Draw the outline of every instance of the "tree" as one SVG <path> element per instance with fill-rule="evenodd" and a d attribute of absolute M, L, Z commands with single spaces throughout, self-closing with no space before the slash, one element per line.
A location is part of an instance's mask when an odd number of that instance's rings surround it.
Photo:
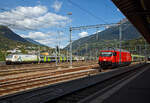
<path fill-rule="evenodd" d="M 0 61 L 5 61 L 5 52 L 4 54 L 1 50 L 0 52 Z"/>

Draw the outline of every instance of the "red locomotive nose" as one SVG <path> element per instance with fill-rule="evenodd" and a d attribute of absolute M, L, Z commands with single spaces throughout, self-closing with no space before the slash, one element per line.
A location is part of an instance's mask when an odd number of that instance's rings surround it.
<path fill-rule="evenodd" d="M 112 61 L 113 60 L 113 56 L 109 57 L 99 57 L 99 61 Z"/>
<path fill-rule="evenodd" d="M 113 52 L 101 52 L 100 56 L 99 57 L 99 61 L 112 61 L 113 57 Z"/>

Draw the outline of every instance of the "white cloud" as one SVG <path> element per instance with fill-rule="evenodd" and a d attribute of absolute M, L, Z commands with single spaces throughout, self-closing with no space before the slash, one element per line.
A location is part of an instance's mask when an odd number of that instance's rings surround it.
<path fill-rule="evenodd" d="M 48 38 L 50 38 L 48 37 L 54 34 L 49 33 L 35 32 L 29 32 L 29 34 L 25 36 L 24 34 L 24 37 L 28 37 L 33 39 L 36 40 L 42 40 Z"/>
<path fill-rule="evenodd" d="M 80 37 L 84 37 L 88 36 L 88 32 L 82 32 L 78 34 Z"/>
<path fill-rule="evenodd" d="M 92 34 L 96 34 L 104 30 L 99 30 L 95 32 Z"/>
<path fill-rule="evenodd" d="M 56 32 L 49 32 L 45 33 L 41 32 L 29 32 L 29 34 L 27 35 L 23 35 L 25 34 L 20 35 L 20 36 L 33 39 L 34 40 L 42 44 L 44 44 L 48 46 L 55 47 L 55 45 L 57 45 L 59 41 L 62 45 L 62 43 L 63 41 L 67 39 L 64 35 L 61 34 L 60 36 L 59 34 L 60 38 L 59 40 L 58 37 L 58 33 Z"/>
<path fill-rule="evenodd" d="M 116 8 L 118 9 L 116 10 L 120 12 L 120 9 Z"/>
<path fill-rule="evenodd" d="M 49 13 L 47 7 L 43 6 L 26 7 L 24 7 L 18 6 L 20 7 L 15 7 L 17 8 L 10 10 L 12 11 L 1 12 L 0 15 L 0 24 L 9 26 L 14 29 L 24 29 L 22 30 L 34 29 L 45 28 L 59 26 L 65 26 L 66 23 L 70 22 L 70 19 L 66 16 L 58 15 L 54 13 L 50 12 Z"/>
<path fill-rule="evenodd" d="M 62 5 L 62 2 L 60 2 L 57 0 L 55 0 L 54 4 L 51 6 L 57 13 L 60 9 Z"/>

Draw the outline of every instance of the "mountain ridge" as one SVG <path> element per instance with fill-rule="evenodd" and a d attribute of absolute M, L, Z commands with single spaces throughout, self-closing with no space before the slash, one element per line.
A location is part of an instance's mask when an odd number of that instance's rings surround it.
<path fill-rule="evenodd" d="M 45 46 L 45 45 L 38 42 L 30 38 L 23 38 L 25 39 L 29 42 L 30 42 L 37 45 L 44 46 Z"/>
<path fill-rule="evenodd" d="M 0 35 L 7 38 L 11 40 L 22 42 L 29 42 L 17 34 L 12 31 L 12 30 L 5 26 L 2 26 L 1 24 L 0 29 Z"/>
<path fill-rule="evenodd" d="M 0 43 L 1 41 L 0 46 L 0 50 L 5 50 L 17 48 L 19 46 L 25 47 L 30 46 L 36 46 L 36 45 L 29 42 L 25 39 L 20 36 L 7 27 L 2 25 L 0 25 Z"/>

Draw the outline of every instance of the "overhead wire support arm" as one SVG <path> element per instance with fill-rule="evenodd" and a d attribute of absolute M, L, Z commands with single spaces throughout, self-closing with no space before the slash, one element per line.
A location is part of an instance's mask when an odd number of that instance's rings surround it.
<path fill-rule="evenodd" d="M 71 30 L 75 30 L 88 29 L 98 28 L 102 27 L 111 26 L 118 26 L 120 24 L 116 23 L 112 23 L 110 24 L 103 24 L 91 25 L 83 26 L 75 27 L 71 27 Z"/>
<path fill-rule="evenodd" d="M 72 31 L 75 30 L 88 29 L 98 28 L 103 27 L 109 27 L 113 26 L 126 25 L 130 25 L 132 24 L 122 23 L 112 23 L 106 24 L 108 23 L 104 24 L 100 24 L 92 25 L 81 26 L 75 27 L 71 27 Z"/>

